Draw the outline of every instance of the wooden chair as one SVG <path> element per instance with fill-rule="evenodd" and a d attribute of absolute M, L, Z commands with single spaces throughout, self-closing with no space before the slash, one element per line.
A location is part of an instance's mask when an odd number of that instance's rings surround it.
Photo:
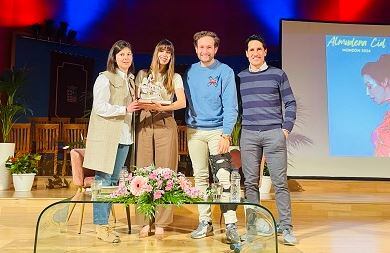
<path fill-rule="evenodd" d="M 188 156 L 189 154 L 188 150 L 187 135 L 187 127 L 182 125 L 178 125 L 177 127 L 178 135 L 178 170 L 186 175 L 191 175 L 191 166 L 189 166 L 190 162 L 188 161 L 190 160 Z"/>
<path fill-rule="evenodd" d="M 38 124 L 45 124 L 49 123 L 49 117 L 29 117 L 28 120 L 31 124 L 31 134 L 32 142 L 35 142 L 35 125 Z"/>
<path fill-rule="evenodd" d="M 54 175 L 57 175 L 57 162 L 58 150 L 59 128 L 59 124 L 36 124 L 35 127 L 35 141 L 36 151 L 37 153 L 48 154 L 53 154 L 54 171 Z"/>
<path fill-rule="evenodd" d="M 72 149 L 70 152 L 72 172 L 72 183 L 77 186 L 77 190 L 76 194 L 84 192 L 86 188 L 90 187 L 91 183 L 94 179 L 95 171 L 84 168 L 82 165 L 84 158 L 85 149 Z M 78 232 L 80 235 L 83 221 L 84 211 L 85 204 L 83 202 L 81 205 L 81 215 L 80 213 Z M 75 202 L 70 207 L 70 211 L 68 214 L 68 221 L 72 214 L 75 207 Z"/>
<path fill-rule="evenodd" d="M 63 127 L 63 135 L 64 149 L 63 147 L 64 154 L 62 170 L 62 176 L 65 176 L 66 172 L 67 160 L 68 153 L 71 151 L 69 150 L 73 148 L 77 149 L 84 148 L 84 140 L 87 135 L 88 125 L 86 124 L 64 124 Z"/>
<path fill-rule="evenodd" d="M 182 155 L 188 155 L 187 137 L 187 127 L 185 126 L 177 126 L 178 132 L 178 153 L 179 157 Z"/>
<path fill-rule="evenodd" d="M 90 187 L 91 183 L 94 179 L 95 171 L 85 168 L 82 166 L 84 159 L 85 149 L 71 149 L 70 153 L 72 172 L 72 183 L 79 188 L 78 189 L 75 195 L 76 196 L 81 193 L 85 192 L 86 188 Z M 81 234 L 84 213 L 85 203 L 81 203 L 81 214 L 79 220 L 78 234 Z M 128 224 L 128 233 L 131 234 L 131 227 L 130 208 L 128 205 L 126 208 L 126 212 Z M 75 203 L 72 203 L 70 207 L 70 211 L 68 212 L 68 216 L 67 220 L 69 221 L 75 207 Z M 116 218 L 114 210 L 114 206 L 111 209 L 114 220 L 116 223 Z"/>
<path fill-rule="evenodd" d="M 15 144 L 15 154 L 23 154 L 30 153 L 31 151 L 31 123 L 16 123 L 12 126 L 10 134 L 10 142 L 16 143 Z"/>
<path fill-rule="evenodd" d="M 59 124 L 59 140 L 61 143 L 64 139 L 63 138 L 63 125 L 65 124 L 69 124 L 71 119 L 72 118 L 66 117 L 52 117 L 54 118 L 50 118 L 50 123 L 54 123 Z"/>
<path fill-rule="evenodd" d="M 85 118 L 76 118 L 74 119 L 75 123 L 82 124 L 89 124 L 89 117 Z"/>
<path fill-rule="evenodd" d="M 49 118 L 47 117 L 29 117 L 28 119 L 30 123 L 35 124 L 42 124 L 49 123 Z"/>

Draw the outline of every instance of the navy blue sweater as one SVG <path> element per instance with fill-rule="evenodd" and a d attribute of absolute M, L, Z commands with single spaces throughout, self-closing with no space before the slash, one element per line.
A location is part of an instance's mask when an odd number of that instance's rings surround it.
<path fill-rule="evenodd" d="M 266 70 L 258 72 L 250 72 L 248 68 L 238 74 L 240 81 L 240 90 L 242 102 L 243 115 L 242 118 L 242 128 L 250 130 L 261 131 L 279 128 L 287 129 L 289 132 L 293 129 L 296 117 L 296 102 L 286 74 L 282 69 L 269 66 Z M 284 114 L 283 116 L 282 104 L 284 104 Z"/>

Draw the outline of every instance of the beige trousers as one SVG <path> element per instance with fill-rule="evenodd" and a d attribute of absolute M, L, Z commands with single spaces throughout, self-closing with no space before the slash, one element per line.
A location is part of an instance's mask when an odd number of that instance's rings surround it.
<path fill-rule="evenodd" d="M 158 113 L 152 113 L 148 111 L 141 111 L 140 117 L 140 121 L 137 127 L 136 134 L 136 167 L 144 167 L 153 164 L 157 167 L 162 167 L 169 168 L 177 172 L 178 162 L 178 145 L 177 124 L 171 113 L 166 113 L 162 112 Z M 156 211 L 155 224 L 160 227 L 166 226 L 173 222 L 173 215 L 172 206 L 167 207 L 158 207 Z M 142 214 L 136 213 L 136 223 L 142 225 L 148 224 L 148 222 Z"/>
<path fill-rule="evenodd" d="M 218 154 L 218 147 L 222 132 L 222 130 L 200 130 L 189 128 L 187 128 L 188 148 L 194 173 L 195 186 L 205 193 L 209 185 L 209 154 L 214 155 Z M 198 205 L 199 221 L 205 220 L 207 221 L 211 221 L 211 206 L 203 204 L 202 205 Z M 232 210 L 228 210 L 224 215 L 225 224 L 233 223 L 237 222 L 236 212 Z M 221 174 L 219 178 L 220 182 L 224 188 L 230 188 L 230 173 L 226 172 L 226 173 Z M 226 198 L 230 198 L 230 193 Z"/>

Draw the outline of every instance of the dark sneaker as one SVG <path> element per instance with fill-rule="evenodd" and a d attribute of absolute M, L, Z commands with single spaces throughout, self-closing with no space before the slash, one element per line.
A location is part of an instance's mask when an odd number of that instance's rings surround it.
<path fill-rule="evenodd" d="M 203 220 L 205 221 L 200 221 L 200 222 L 196 230 L 194 230 L 191 234 L 191 238 L 194 239 L 198 239 L 203 238 L 207 236 L 209 236 L 213 234 L 213 227 L 211 223 L 207 221 Z"/>
<path fill-rule="evenodd" d="M 293 233 L 292 229 L 284 229 L 282 233 L 283 240 L 283 244 L 286 245 L 294 246 L 294 245 L 298 244 L 298 243 L 297 239 Z"/>
<path fill-rule="evenodd" d="M 226 225 L 226 233 L 227 243 L 237 244 L 238 243 L 241 241 L 240 238 L 239 233 L 238 235 L 237 227 L 235 223 L 231 223 Z"/>

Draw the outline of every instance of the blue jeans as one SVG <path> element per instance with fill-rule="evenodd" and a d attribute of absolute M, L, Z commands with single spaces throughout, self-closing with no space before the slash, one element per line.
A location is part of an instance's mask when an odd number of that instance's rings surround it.
<path fill-rule="evenodd" d="M 96 171 L 95 178 L 97 180 L 102 180 L 102 186 L 113 186 L 118 184 L 119 176 L 121 169 L 124 165 L 127 157 L 130 145 L 119 144 L 118 146 L 116 158 L 114 167 L 113 174 L 110 174 L 99 171 Z M 109 215 L 111 208 L 111 204 L 101 203 L 93 203 L 93 223 L 99 225 L 104 225 L 108 224 Z"/>

